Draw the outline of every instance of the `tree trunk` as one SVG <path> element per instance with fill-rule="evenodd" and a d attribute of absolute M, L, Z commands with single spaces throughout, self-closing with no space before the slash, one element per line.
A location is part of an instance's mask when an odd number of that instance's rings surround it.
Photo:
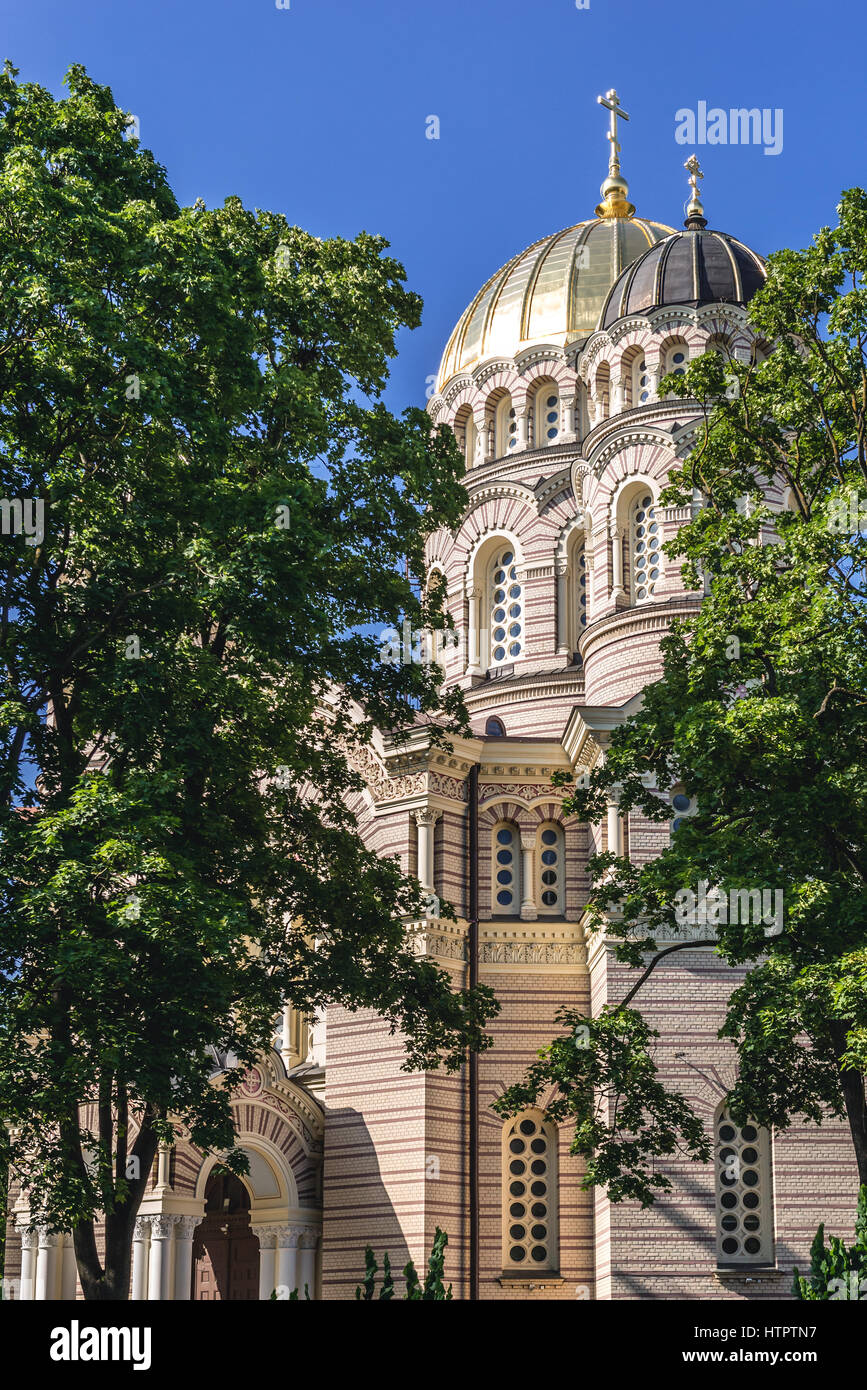
<path fill-rule="evenodd" d="M 859 1185 L 867 1185 L 867 1093 L 865 1093 L 865 1076 L 860 1070 L 850 1068 L 846 1069 L 840 1068 L 840 1083 L 854 1148 L 859 1177 Z M 845 1052 L 847 1043 L 847 1031 L 844 1025 L 834 1025 L 833 1036 L 838 1062 Z"/>

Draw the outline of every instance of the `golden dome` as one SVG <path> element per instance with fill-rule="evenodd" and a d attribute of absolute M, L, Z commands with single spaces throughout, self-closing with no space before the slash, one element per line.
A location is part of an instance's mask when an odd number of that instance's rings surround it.
<path fill-rule="evenodd" d="M 471 369 L 486 359 L 515 356 L 532 346 L 546 344 L 561 346 L 592 334 L 611 286 L 630 263 L 656 243 L 673 234 L 673 227 L 606 210 L 607 215 L 583 222 L 541 240 L 511 260 L 485 284 L 462 315 L 447 344 L 437 378 L 437 391 L 456 373 Z"/>

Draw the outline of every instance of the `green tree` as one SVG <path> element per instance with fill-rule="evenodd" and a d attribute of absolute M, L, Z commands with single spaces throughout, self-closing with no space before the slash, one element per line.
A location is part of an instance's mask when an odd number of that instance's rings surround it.
<path fill-rule="evenodd" d="M 447 1289 L 444 1283 L 445 1248 L 448 1242 L 448 1235 L 437 1226 L 424 1284 L 420 1282 L 414 1262 L 410 1260 L 402 1270 L 406 1284 L 405 1301 L 448 1301 L 452 1299 L 452 1284 Z M 376 1296 L 376 1277 L 378 1269 L 373 1248 L 369 1246 L 365 1249 L 365 1273 L 363 1284 L 356 1287 L 356 1301 L 372 1301 Z M 383 1280 L 378 1296 L 380 1302 L 394 1299 L 395 1291 L 389 1256 L 386 1252 L 383 1257 Z"/>
<path fill-rule="evenodd" d="M 823 229 L 806 250 L 784 250 L 770 256 L 767 283 L 749 305 L 753 331 L 774 350 L 746 365 L 711 352 L 694 361 L 685 378 L 667 377 L 660 389 L 697 402 L 703 418 L 695 446 L 663 496 L 667 503 L 690 509 L 696 496 L 704 503 L 666 550 L 684 561 L 687 582 L 697 589 L 711 575 L 711 591 L 693 620 L 677 625 L 664 643 L 664 677 L 646 691 L 641 711 L 614 733 L 605 766 L 568 790 L 567 809 L 585 821 L 602 819 L 610 786 L 620 785 L 622 810 L 638 807 L 655 822 L 671 817 L 668 789 L 679 782 L 698 803 L 657 859 L 640 867 L 605 853 L 592 861 L 592 929 L 613 917 L 618 959 L 643 972 L 623 999 L 596 1019 L 566 1018 L 587 1047 L 555 1042 L 520 1085 L 500 1099 L 502 1113 L 532 1102 L 551 1081 L 558 1083 L 560 1116 L 575 1116 L 575 1150 L 589 1159 L 587 1182 L 609 1182 L 612 1197 L 635 1196 L 647 1204 L 669 1181 L 653 1169 L 656 1158 L 679 1151 L 703 1161 L 708 1155 L 706 1136 L 683 1096 L 667 1094 L 656 1076 L 653 1032 L 641 1017 L 641 989 L 660 960 L 681 948 L 678 893 L 706 882 L 725 895 L 740 889 L 782 891 L 782 913 L 750 924 L 721 920 L 715 927 L 718 955 L 747 972 L 731 997 L 721 1034 L 736 1045 L 740 1073 L 727 1100 L 734 1115 L 784 1130 L 796 1117 L 819 1124 L 830 1114 L 848 1120 L 861 1183 L 867 1182 L 867 626 L 864 615 L 867 532 L 867 194 L 857 188 L 843 194 L 836 227 Z M 658 950 L 653 936 L 663 926 L 675 934 L 675 945 Z M 769 505 L 772 483 L 785 495 L 785 511 Z"/>
<path fill-rule="evenodd" d="M 862 1185 L 859 1192 L 855 1225 L 855 1239 L 851 1248 L 841 1239 L 833 1236 L 826 1247 L 824 1223 L 819 1226 L 811 1248 L 810 1277 L 802 1276 L 795 1267 L 792 1290 L 799 1301 L 860 1301 L 867 1296 L 867 1187 Z"/>
<path fill-rule="evenodd" d="M 72 1232 L 86 1298 L 127 1297 L 132 1226 L 159 1142 L 171 1143 L 179 1119 L 202 1149 L 227 1153 L 226 1166 L 244 1172 L 230 1122 L 231 1083 L 213 1085 L 213 1049 L 249 1064 L 269 1041 L 283 1000 L 309 1012 L 331 1001 L 376 1008 L 407 1040 L 407 1067 L 459 1067 L 467 1049 L 487 1046 L 483 1023 L 494 1007 L 488 991 L 454 993 L 444 972 L 415 954 L 403 923 L 422 913 L 420 885 L 365 849 L 346 802 L 363 784 L 351 761 L 367 747 L 374 722 L 395 731 L 466 727 L 460 696 L 439 697 L 437 667 L 378 661 L 379 641 L 358 631 L 408 617 L 414 628 L 444 625 L 437 594 L 418 599 L 405 575 L 421 572 L 424 538 L 435 526 L 456 524 L 465 502 L 456 444 L 415 408 L 395 419 L 381 401 L 398 329 L 418 325 L 421 305 L 378 236 L 323 240 L 229 197 L 221 208 L 179 207 L 158 162 L 132 136 L 109 90 L 72 67 L 65 100 L 18 78 L 8 63 L 0 80 L 0 465 L 3 493 L 0 744 L 0 1114 L 13 1131 L 10 1160 L 36 1218 Z M 105 1213 L 105 1257 L 98 1257 L 93 1220 Z"/>

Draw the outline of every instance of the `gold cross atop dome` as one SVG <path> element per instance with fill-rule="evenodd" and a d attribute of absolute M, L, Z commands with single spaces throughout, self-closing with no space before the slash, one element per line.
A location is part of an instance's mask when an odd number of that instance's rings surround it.
<path fill-rule="evenodd" d="M 603 218 L 632 217 L 636 209 L 628 200 L 628 184 L 621 174 L 619 156 L 621 148 L 617 138 L 618 133 L 617 124 L 618 118 L 628 121 L 630 117 L 620 105 L 617 90 L 613 88 L 596 98 L 598 103 L 610 111 L 610 122 L 607 137 L 610 145 L 609 172 L 600 189 L 604 201 L 596 208 L 596 217 Z"/>
<path fill-rule="evenodd" d="M 690 201 L 686 210 L 687 214 L 685 225 L 688 229 L 698 230 L 704 228 L 707 224 L 699 191 L 699 181 L 705 177 L 694 152 L 683 165 L 690 175 L 689 182 L 692 194 Z"/>

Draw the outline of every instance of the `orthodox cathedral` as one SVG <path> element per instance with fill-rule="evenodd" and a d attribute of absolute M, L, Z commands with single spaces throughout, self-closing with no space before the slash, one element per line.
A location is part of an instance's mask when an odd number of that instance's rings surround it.
<path fill-rule="evenodd" d="M 438 1226 L 447 1231 L 446 1274 L 456 1297 L 486 1299 L 773 1299 L 790 1297 L 792 1264 L 804 1267 L 817 1224 L 848 1230 L 858 1189 L 849 1133 L 843 1125 L 794 1126 L 781 1135 L 731 1121 L 723 1103 L 737 1066 L 733 1046 L 717 1037 L 728 996 L 742 977 L 700 942 L 664 960 L 643 988 L 637 1003 L 658 1033 L 660 1078 L 689 1097 L 714 1139 L 711 1163 L 665 1162 L 673 1187 L 648 1210 L 581 1187 L 583 1162 L 569 1153 L 572 1125 L 557 1128 L 534 1110 L 503 1123 L 490 1105 L 556 1033 L 555 1011 L 564 1004 L 589 1014 L 623 998 L 636 976 L 612 959 L 610 939 L 583 931 L 590 855 L 607 847 L 640 863 L 662 850 L 671 830 L 610 802 L 605 823 L 590 826 L 565 816 L 551 773 L 591 769 L 605 758 L 609 735 L 639 706 L 644 686 L 661 676 L 660 643 L 672 620 L 692 614 L 701 600 L 661 549 L 690 514 L 659 502 L 669 473 L 688 454 L 700 424 L 698 403 L 657 396 L 659 379 L 709 350 L 747 362 L 770 351 L 750 330 L 745 307 L 765 278 L 763 259 L 732 234 L 708 228 L 699 194 L 700 166 L 688 159 L 691 195 L 682 229 L 638 216 L 619 166 L 618 120 L 627 118 L 613 90 L 599 100 L 610 112 L 610 166 L 594 216 L 538 241 L 494 273 L 463 312 L 445 347 L 429 414 L 453 430 L 465 456 L 468 505 L 460 527 L 429 538 L 426 582 L 441 584 L 461 642 L 443 652 L 447 684 L 462 688 L 473 732 L 444 752 L 421 730 L 398 749 L 382 729 L 361 765 L 367 788 L 353 806 L 364 841 L 417 875 L 431 897 L 429 917 L 413 926 L 419 948 L 463 986 L 477 980 L 494 988 L 501 1005 L 492 1048 L 456 1074 L 402 1072 L 402 1044 L 374 1014 L 334 1008 L 315 1021 L 287 1009 L 273 1050 L 247 1073 L 233 1110 L 251 1171 L 243 1181 L 211 1175 L 216 1161 L 184 1138 L 160 1155 L 136 1225 L 131 1295 L 150 1300 L 248 1300 L 306 1288 L 318 1300 L 354 1298 L 368 1243 L 397 1270 L 410 1258 L 423 1270 Z M 20 1208 L 8 1241 L 7 1276 L 19 1277 L 22 1298 L 73 1298 L 78 1287 L 70 1237 L 26 1228 L 27 1212 Z M 694 809 L 682 788 L 670 788 L 672 826 Z M 458 921 L 439 918 L 442 901 L 453 904 Z"/>

